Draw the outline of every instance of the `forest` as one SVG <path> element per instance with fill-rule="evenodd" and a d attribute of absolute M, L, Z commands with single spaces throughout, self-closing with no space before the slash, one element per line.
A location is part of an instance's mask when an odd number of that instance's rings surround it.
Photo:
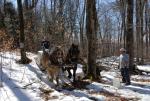
<path fill-rule="evenodd" d="M 58 101 L 62 98 L 57 98 L 50 97 L 51 89 L 53 89 L 59 92 L 63 92 L 64 96 L 62 97 L 63 101 L 69 101 L 64 97 L 70 92 L 74 99 L 68 98 L 71 101 L 91 101 L 147 101 L 150 97 L 148 94 L 150 91 L 150 0 L 0 0 L 0 84 L 1 101 L 10 101 L 9 92 L 5 85 L 10 84 L 9 88 L 14 87 L 33 90 L 33 85 L 37 83 L 38 87 L 34 90 L 40 90 L 39 98 L 26 96 L 23 92 L 20 98 L 19 96 L 20 88 L 15 92 L 13 88 L 11 89 L 17 97 L 13 97 L 14 101 L 47 101 L 51 100 Z M 49 77 L 56 82 L 56 84 L 62 83 L 60 75 L 60 71 L 66 72 L 67 74 L 62 74 L 69 77 L 69 83 L 62 84 L 62 87 L 52 87 L 49 80 Z M 128 75 L 131 81 L 129 85 L 122 85 L 123 79 L 128 79 Z M 85 90 L 86 94 L 82 92 L 81 96 L 80 96 L 71 90 Z M 114 92 L 114 89 L 104 89 L 108 84 L 110 88 L 115 86 L 118 91 Z M 98 94 L 105 97 L 98 98 L 94 95 L 90 96 L 90 93 L 94 94 Z M 125 93 L 121 93 L 121 89 L 126 90 L 128 89 L 132 91 Z M 100 91 L 93 90 L 95 86 L 99 86 Z M 121 57 L 122 51 L 128 56 Z M 129 67 L 122 72 L 122 67 Z M 34 77 L 27 79 L 29 75 L 34 75 Z M 6 82 L 6 79 L 12 79 L 12 81 Z M 41 85 L 49 86 L 47 88 L 41 87 Z M 128 99 L 127 93 L 132 95 Z M 84 97 L 88 99 L 77 99 L 79 98 Z M 4 96 L 6 90 L 8 94 Z M 138 92 L 138 97 L 136 97 L 136 92 Z M 93 93 L 89 91 L 92 89 Z M 23 91 L 27 93 L 30 91 Z M 18 79 L 18 82 L 14 81 Z M 3 87 L 5 90 L 1 90 Z"/>

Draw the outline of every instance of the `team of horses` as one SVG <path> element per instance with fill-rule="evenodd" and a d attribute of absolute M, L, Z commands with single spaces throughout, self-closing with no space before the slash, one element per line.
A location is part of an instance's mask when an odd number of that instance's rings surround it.
<path fill-rule="evenodd" d="M 59 79 L 61 71 L 67 71 L 68 73 L 67 77 L 70 79 L 73 75 L 73 82 L 77 81 L 76 80 L 76 76 L 77 64 L 78 64 L 80 59 L 79 56 L 79 50 L 77 45 L 72 45 L 70 49 L 68 51 L 66 55 L 65 56 L 64 52 L 61 47 L 56 47 L 54 51 L 52 52 L 46 51 L 43 47 L 43 52 L 42 56 L 40 60 L 41 69 L 42 71 L 46 71 L 49 76 L 52 80 L 56 80 L 58 86 L 59 84 Z M 73 70 L 73 74 L 72 75 L 71 70 Z"/>

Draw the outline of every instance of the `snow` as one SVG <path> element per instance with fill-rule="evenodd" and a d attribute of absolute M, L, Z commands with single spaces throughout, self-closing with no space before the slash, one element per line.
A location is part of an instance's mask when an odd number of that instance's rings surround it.
<path fill-rule="evenodd" d="M 150 65 L 138 65 L 137 68 L 138 69 L 143 71 L 150 72 Z"/>
<path fill-rule="evenodd" d="M 29 64 L 25 65 L 17 64 L 16 62 L 20 57 L 20 56 L 19 52 L 14 51 L 16 52 L 6 52 L 0 53 L 0 67 L 2 67 L 2 73 L 0 70 L 0 76 L 2 79 L 2 87 L 0 87 L 0 101 L 96 101 L 101 101 L 112 100 L 112 97 L 121 98 L 125 98 L 129 100 L 149 101 L 150 97 L 150 76 L 148 75 L 135 75 L 131 76 L 131 85 L 126 86 L 122 84 L 121 83 L 121 87 L 113 86 L 113 81 L 117 78 L 121 81 L 120 73 L 119 70 L 116 70 L 112 69 L 109 71 L 101 71 L 102 79 L 106 83 L 91 82 L 90 80 L 90 84 L 86 86 L 86 89 L 75 89 L 73 90 L 61 89 L 61 91 L 54 89 L 54 84 L 47 79 L 47 74 L 40 71 L 40 70 L 36 63 L 38 55 L 31 53 L 27 53 L 27 56 L 33 61 Z M 99 60 L 101 63 L 105 64 L 109 63 L 108 65 L 113 67 L 113 66 L 109 64 L 113 64 L 118 63 L 113 59 L 117 57 L 110 57 L 110 58 Z M 77 75 L 80 76 L 84 76 L 84 75 L 82 71 L 82 65 L 78 64 Z M 139 68 L 149 68 L 149 66 L 143 66 Z M 49 91 L 49 93 L 44 93 L 44 90 Z"/>
<path fill-rule="evenodd" d="M 97 59 L 96 63 L 107 68 L 111 69 L 111 67 L 118 67 L 119 63 L 119 56 L 110 56 L 112 57 L 100 58 L 102 59 Z"/>

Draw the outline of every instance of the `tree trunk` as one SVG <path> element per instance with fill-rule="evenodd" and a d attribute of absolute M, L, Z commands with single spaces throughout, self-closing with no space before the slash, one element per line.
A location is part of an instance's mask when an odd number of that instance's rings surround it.
<path fill-rule="evenodd" d="M 26 56 L 25 49 L 24 45 L 25 47 L 25 41 L 24 28 L 24 22 L 23 18 L 22 5 L 22 0 L 17 0 L 18 8 L 19 15 L 20 27 L 20 48 L 21 58 L 20 63 L 27 64 L 25 63 L 29 63 L 29 60 Z"/>
<path fill-rule="evenodd" d="M 125 48 L 126 44 L 126 36 L 127 32 L 126 25 L 126 18 L 127 8 L 126 4 L 127 5 L 126 3 L 128 3 L 124 0 L 120 0 L 121 6 L 121 12 L 120 10 L 121 14 L 122 20 L 123 34 L 123 45 Z"/>
<path fill-rule="evenodd" d="M 133 0 L 127 0 L 128 7 L 127 8 L 127 24 L 126 22 L 127 26 L 127 30 L 126 43 L 126 48 L 129 54 L 130 59 L 129 60 L 129 66 L 131 70 L 133 70 L 133 66 L 134 52 L 133 41 L 134 43 L 133 38 Z"/>
<path fill-rule="evenodd" d="M 80 23 L 80 40 L 81 52 L 81 56 L 85 56 L 85 53 L 87 52 L 84 51 L 85 47 L 84 43 L 85 45 L 84 40 L 84 28 L 85 22 L 84 24 L 85 20 L 85 9 L 86 3 L 85 1 L 84 6 L 80 20 L 79 25 Z"/>
<path fill-rule="evenodd" d="M 97 59 L 96 55 L 96 51 L 97 47 L 96 42 L 97 41 L 96 38 L 97 30 L 98 28 L 96 8 L 96 4 L 95 0 L 87 0 L 86 9 L 86 31 L 88 42 L 88 76 L 90 76 L 94 79 L 96 79 L 97 78 L 96 73 L 96 57 Z"/>
<path fill-rule="evenodd" d="M 141 37 L 140 41 L 141 45 L 141 51 L 140 49 L 141 53 L 141 64 L 145 63 L 144 62 L 144 58 L 143 60 L 144 56 L 144 41 L 143 40 L 144 36 L 144 32 L 143 28 L 144 24 L 143 25 L 144 19 L 144 13 L 143 15 L 144 9 L 144 2 L 145 1 L 141 0 L 140 7 L 140 12 L 141 18 L 140 16 L 141 25 L 140 23 L 141 28 L 140 26 L 141 32 Z"/>
<path fill-rule="evenodd" d="M 143 51 L 144 47 L 143 46 L 143 18 L 144 4 L 143 0 L 136 0 L 136 38 L 137 42 L 136 40 L 137 45 L 136 49 L 137 47 L 137 53 L 136 58 L 137 56 L 137 61 L 141 64 L 143 64 L 143 54 L 144 56 Z M 141 58 L 140 60 L 139 62 L 139 58 Z"/>
<path fill-rule="evenodd" d="M 28 0 L 24 0 L 26 10 L 27 8 L 28 10 L 29 5 Z"/>
<path fill-rule="evenodd" d="M 146 57 L 148 58 L 149 53 L 148 48 L 149 50 L 148 46 L 149 46 L 148 40 L 149 42 L 148 35 L 148 0 L 145 0 L 145 24 L 146 38 Z"/>
<path fill-rule="evenodd" d="M 139 12 L 140 12 L 140 8 L 139 7 L 140 1 L 138 0 L 136 0 L 136 54 L 137 62 L 139 62 L 140 52 L 141 49 L 138 48 L 141 48 L 139 43 L 140 43 L 141 34 L 140 23 L 140 18 L 141 16 Z"/>

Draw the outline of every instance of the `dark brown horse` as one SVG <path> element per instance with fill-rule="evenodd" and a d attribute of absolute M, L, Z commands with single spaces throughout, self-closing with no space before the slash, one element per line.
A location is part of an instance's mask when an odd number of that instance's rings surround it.
<path fill-rule="evenodd" d="M 79 54 L 80 52 L 78 46 L 79 45 L 72 44 L 69 50 L 68 51 L 67 55 L 66 55 L 64 68 L 67 70 L 69 75 L 67 76 L 70 78 L 72 77 L 71 68 L 73 71 L 73 79 L 74 83 L 76 79 L 76 74 L 77 66 L 79 58 Z"/>

